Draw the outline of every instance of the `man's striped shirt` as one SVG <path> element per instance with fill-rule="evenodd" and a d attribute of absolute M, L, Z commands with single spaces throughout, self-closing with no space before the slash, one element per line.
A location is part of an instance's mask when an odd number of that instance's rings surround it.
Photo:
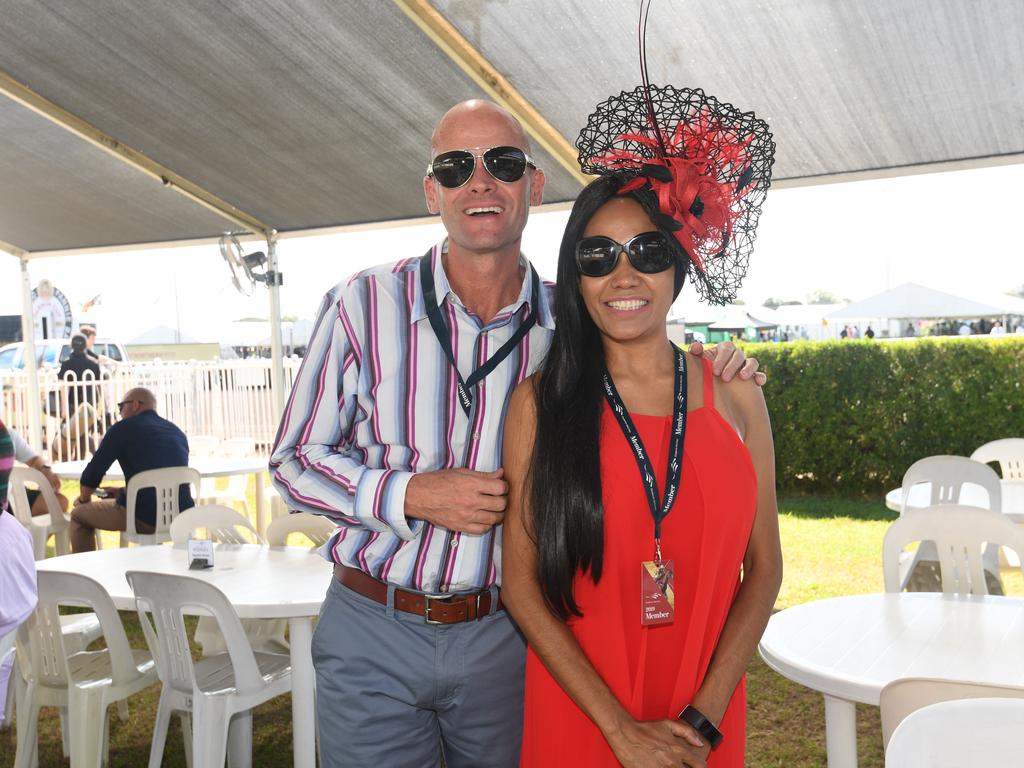
<path fill-rule="evenodd" d="M 431 328 L 418 275 L 419 258 L 366 270 L 327 293 L 282 420 L 271 459 L 272 479 L 290 509 L 325 515 L 342 527 L 324 550 L 330 560 L 360 569 L 378 579 L 430 593 L 473 591 L 501 583 L 501 526 L 483 535 L 460 533 L 404 516 L 405 488 L 414 473 L 462 467 L 487 472 L 500 468 L 504 416 L 513 388 L 537 368 L 547 352 L 553 331 L 552 290 L 548 283 L 541 292 L 536 324 L 510 354 L 472 390 L 474 405 L 468 417 L 457 400 L 457 378 Z M 519 297 L 485 325 L 465 307 L 451 289 L 441 261 L 443 243 L 430 251 L 438 304 L 447 321 L 456 365 L 464 380 L 506 342 L 530 314 L 531 285 L 529 264 L 521 258 L 524 278 Z"/>

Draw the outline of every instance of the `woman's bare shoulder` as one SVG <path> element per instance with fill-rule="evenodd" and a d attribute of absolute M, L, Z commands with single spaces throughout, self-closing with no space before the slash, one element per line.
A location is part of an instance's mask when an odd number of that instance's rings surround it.
<path fill-rule="evenodd" d="M 509 460 L 511 451 L 516 456 L 523 453 L 527 455 L 532 453 L 537 421 L 536 392 L 539 380 L 539 374 L 535 373 L 518 384 L 511 396 L 505 419 L 504 430 L 505 462 Z"/>
<path fill-rule="evenodd" d="M 541 372 L 535 372 L 519 383 L 513 391 L 509 405 L 508 414 L 515 412 L 536 417 L 536 394 L 540 382 Z"/>

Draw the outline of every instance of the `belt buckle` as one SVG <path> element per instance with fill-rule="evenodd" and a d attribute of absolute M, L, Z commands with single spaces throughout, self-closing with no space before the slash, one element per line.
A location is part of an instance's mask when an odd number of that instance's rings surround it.
<path fill-rule="evenodd" d="M 424 596 L 424 615 L 425 623 L 429 625 L 443 625 L 442 621 L 432 619 L 431 614 L 431 603 L 434 598 L 430 596 Z"/>

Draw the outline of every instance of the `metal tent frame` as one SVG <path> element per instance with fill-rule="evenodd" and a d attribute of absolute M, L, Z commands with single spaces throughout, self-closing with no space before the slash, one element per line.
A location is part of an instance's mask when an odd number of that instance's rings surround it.
<path fill-rule="evenodd" d="M 427 153 L 425 135 L 445 109 L 465 98 L 490 97 L 518 116 L 535 144 L 534 154 L 547 173 L 546 194 L 551 201 L 571 201 L 583 182 L 570 141 L 595 103 L 637 83 L 636 4 L 612 0 L 369 0 L 198 4 L 183 0 L 141 5 L 130 0 L 87 0 L 71 3 L 0 2 L 0 247 L 21 261 L 24 339 L 31 345 L 28 263 L 36 257 L 216 238 L 226 227 L 268 241 L 268 270 L 278 271 L 276 242 L 293 234 L 421 216 L 420 182 Z M 1024 4 L 1017 0 L 916 0 L 845 3 L 804 0 L 757 4 L 736 0 L 697 4 L 685 0 L 659 0 L 651 11 L 647 48 L 651 82 L 699 85 L 768 119 L 779 147 L 773 184 L 786 187 L 1024 162 Z M 276 408 L 282 409 L 279 285 L 269 286 Z M 29 436 L 39 446 L 37 423 Z"/>

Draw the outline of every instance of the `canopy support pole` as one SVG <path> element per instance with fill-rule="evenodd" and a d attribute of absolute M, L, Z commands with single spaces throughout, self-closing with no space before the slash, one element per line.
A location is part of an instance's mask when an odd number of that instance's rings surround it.
<path fill-rule="evenodd" d="M 278 268 L 277 245 L 277 232 L 272 230 L 267 238 L 268 249 L 266 274 L 271 278 L 268 282 L 270 306 L 271 346 L 271 388 L 274 420 L 279 423 L 284 412 L 285 398 L 285 391 L 282 346 L 282 328 L 280 298 L 280 286 L 283 279 Z"/>
<path fill-rule="evenodd" d="M 26 373 L 28 385 L 24 395 L 27 400 L 28 434 L 23 436 L 36 452 L 42 454 L 41 411 L 38 369 L 36 355 L 34 321 L 31 292 L 32 292 L 27 255 L 22 255 L 20 259 L 22 291 L 22 329 L 24 369 Z"/>
<path fill-rule="evenodd" d="M 582 173 L 577 162 L 577 151 L 563 135 L 523 96 L 501 72 L 495 67 L 427 0 L 394 0 L 395 4 L 464 72 L 493 99 L 517 118 L 529 135 L 555 159 L 582 187 L 594 179 Z"/>

